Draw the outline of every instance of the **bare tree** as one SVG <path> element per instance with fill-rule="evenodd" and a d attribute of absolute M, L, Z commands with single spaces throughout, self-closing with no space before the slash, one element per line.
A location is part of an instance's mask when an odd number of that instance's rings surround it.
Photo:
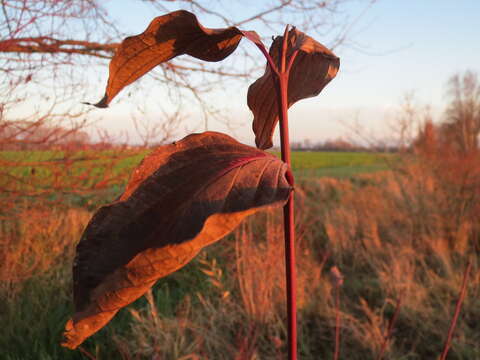
<path fill-rule="evenodd" d="M 75 119 L 77 125 L 88 108 L 80 106 L 81 101 L 94 101 L 101 93 L 98 85 L 103 83 L 94 78 L 96 65 L 106 65 L 118 44 L 125 35 L 98 0 L 0 0 L 3 18 L 0 22 L 0 69 L 1 92 L 3 96 L 2 119 L 15 119 L 10 110 L 26 102 L 38 104 L 30 113 L 31 119 L 23 111 L 21 120 L 37 120 L 39 112 L 46 114 L 50 122 L 54 117 Z M 242 11 L 244 18 L 227 16 L 230 4 L 213 3 L 201 0 L 137 0 L 139 4 L 149 6 L 159 15 L 174 9 L 184 8 L 195 12 L 203 22 L 205 17 L 219 26 L 237 26 L 248 29 L 262 27 L 270 29 L 272 34 L 280 33 L 286 22 L 296 23 L 304 31 L 323 38 L 328 34 L 333 47 L 344 42 L 356 19 L 345 16 L 341 11 L 348 0 L 284 0 L 264 2 L 250 12 Z M 187 57 L 182 57 L 157 69 L 152 76 L 157 80 L 148 82 L 148 86 L 162 87 L 162 91 L 174 105 L 179 105 L 188 95 L 188 101 L 192 100 L 197 103 L 205 118 L 217 114 L 219 109 L 206 104 L 205 95 L 215 89 L 221 88 L 229 79 L 248 78 L 254 69 L 263 68 L 263 62 L 252 61 L 251 48 L 241 45 L 242 56 L 236 56 L 237 60 L 228 61 L 223 64 L 206 64 Z"/>
<path fill-rule="evenodd" d="M 7 148 L 16 143 L 33 144 L 40 143 L 44 146 L 57 143 L 63 137 L 84 127 L 86 122 L 84 114 L 90 109 L 81 106 L 78 97 L 84 94 L 86 87 L 85 66 L 91 65 L 91 58 L 109 58 L 115 49 L 115 44 L 109 42 L 107 36 L 113 29 L 101 8 L 94 1 L 84 0 L 56 1 L 52 0 L 40 1 L 28 0 L 1 0 L 0 41 L 0 95 L 2 99 L 0 106 L 0 128 L 1 132 L 0 145 Z M 101 44 L 93 39 L 94 35 L 107 39 L 107 43 Z M 53 129 L 40 138 L 37 133 L 42 132 L 49 128 Z M 58 127 L 66 128 L 68 132 L 57 132 Z"/>
<path fill-rule="evenodd" d="M 445 113 L 444 121 L 441 127 L 441 132 L 446 141 L 451 144 L 459 151 L 464 154 L 468 154 L 477 150 L 479 146 L 480 124 L 480 83 L 477 74 L 471 71 L 467 71 L 463 75 L 457 74 L 450 79 L 448 85 L 448 94 L 450 101 Z"/>
<path fill-rule="evenodd" d="M 85 136 L 74 134 L 84 130 L 92 120 L 91 107 L 82 105 L 81 101 L 95 101 L 101 97 L 105 81 L 107 64 L 119 43 L 126 35 L 99 0 L 0 0 L 0 149 L 43 149 L 60 145 L 64 151 L 39 160 L 32 160 L 29 153 L 17 154 L 14 158 L 0 155 L 0 191 L 6 194 L 31 196 L 48 192 L 64 193 L 85 192 L 90 188 L 104 187 L 121 180 L 113 169 L 121 157 L 119 149 L 115 153 L 98 151 L 82 155 L 83 166 L 93 166 L 95 158 L 110 156 L 105 172 L 75 171 L 75 163 L 79 158 L 68 144 L 72 144 L 71 138 L 87 140 Z M 222 113 L 205 98 L 214 90 L 219 91 L 231 81 L 248 80 L 264 67 L 264 61 L 256 61 L 256 55 L 250 55 L 251 45 L 242 44 L 237 53 L 244 54 L 221 64 L 205 64 L 185 56 L 158 67 L 153 73 L 141 81 L 139 86 L 148 86 L 161 100 L 157 106 L 158 119 L 146 119 L 146 107 L 139 109 L 131 116 L 143 145 L 168 141 L 179 128 L 185 115 L 183 108 L 193 109 L 191 103 L 196 103 L 195 111 L 203 115 L 204 127 L 208 127 L 207 119 Z M 272 34 L 281 33 L 285 23 L 293 23 L 316 37 L 323 38 L 328 34 L 331 41 L 328 45 L 333 47 L 345 41 L 356 19 L 344 14 L 343 7 L 349 0 L 284 0 L 261 2 L 249 12 L 245 8 L 241 15 L 228 13 L 231 2 L 224 3 L 201 0 L 137 0 L 139 5 L 150 7 L 157 16 L 181 7 L 193 11 L 206 26 L 224 27 L 234 25 L 246 29 L 270 29 Z M 28 181 L 16 175 L 21 167 L 36 169 Z M 41 172 L 55 175 L 48 181 L 40 177 Z M 128 100 L 129 92 L 124 92 L 122 100 Z M 102 139 L 111 139 L 102 132 Z M 133 97 L 131 102 L 143 103 Z M 126 151 L 126 156 L 131 156 L 132 151 Z M 93 173 L 106 174 L 95 177 Z M 90 181 L 84 177 L 89 173 Z"/>
<path fill-rule="evenodd" d="M 412 148 L 423 149 L 430 140 L 431 130 L 435 127 L 432 122 L 432 118 L 430 106 L 425 106 L 419 102 L 414 92 L 411 91 L 404 94 L 399 105 L 398 110 L 395 115 L 394 119 L 391 123 L 390 128 L 395 137 L 393 142 L 400 152 L 410 152 Z"/>

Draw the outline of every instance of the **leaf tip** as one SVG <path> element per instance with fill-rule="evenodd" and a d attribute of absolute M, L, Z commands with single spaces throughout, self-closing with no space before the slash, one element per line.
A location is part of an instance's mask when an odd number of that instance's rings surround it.
<path fill-rule="evenodd" d="M 98 108 L 107 108 L 109 103 L 109 99 L 107 94 L 103 95 L 105 96 L 97 103 L 92 105 Z"/>
<path fill-rule="evenodd" d="M 86 102 L 82 102 L 82 104 L 87 105 L 94 106 L 98 108 L 108 108 L 108 103 L 109 103 L 107 94 L 97 103 L 95 105 L 94 103 Z"/>
<path fill-rule="evenodd" d="M 66 322 L 64 334 L 63 332 L 62 337 L 60 345 L 63 347 L 73 350 L 78 346 L 77 344 L 72 342 L 73 339 L 72 332 L 74 332 L 74 328 L 73 321 L 74 320 L 70 319 Z"/>

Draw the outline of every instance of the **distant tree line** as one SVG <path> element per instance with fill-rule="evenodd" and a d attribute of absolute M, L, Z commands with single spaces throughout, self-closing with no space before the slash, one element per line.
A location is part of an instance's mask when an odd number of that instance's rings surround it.
<path fill-rule="evenodd" d="M 29 122 L 21 123 L 17 122 L 6 122 L 0 123 L 0 150 L 6 150 L 13 151 L 24 150 L 69 149 L 80 149 L 91 144 L 89 133 L 82 130 L 75 128 L 68 129 L 58 125 L 52 126 L 47 122 L 44 124 L 37 122 Z"/>
<path fill-rule="evenodd" d="M 323 141 L 313 142 L 309 139 L 306 139 L 303 141 L 292 142 L 291 146 L 293 150 L 298 151 L 368 151 L 369 149 L 361 145 L 357 144 L 352 141 L 345 140 L 344 138 L 339 137 L 339 138 Z"/>
<path fill-rule="evenodd" d="M 294 151 L 319 151 L 342 152 L 387 152 L 392 153 L 400 151 L 400 147 L 396 144 L 390 144 L 384 141 L 379 143 L 363 145 L 353 140 L 347 140 L 341 137 L 333 139 L 328 139 L 324 141 L 312 142 L 309 138 L 302 141 L 292 142 L 291 146 Z"/>

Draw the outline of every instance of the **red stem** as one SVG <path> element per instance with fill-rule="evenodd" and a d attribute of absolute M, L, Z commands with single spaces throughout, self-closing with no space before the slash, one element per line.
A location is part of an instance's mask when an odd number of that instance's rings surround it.
<path fill-rule="evenodd" d="M 443 351 L 440 360 L 445 360 L 449 350 L 451 343 L 453 335 L 462 305 L 464 299 L 466 294 L 467 282 L 471 268 L 472 264 L 469 260 L 466 268 L 464 273 L 462 286 L 459 294 L 454 315 L 451 321 L 446 341 L 445 342 Z"/>
<path fill-rule="evenodd" d="M 336 315 L 335 336 L 335 345 L 334 356 L 334 360 L 338 360 L 339 359 L 340 349 L 340 300 L 340 285 L 337 283 L 335 286 L 336 290 L 335 291 L 335 307 Z"/>
<path fill-rule="evenodd" d="M 255 44 L 260 50 L 267 60 L 268 63 L 273 73 L 279 76 L 279 73 L 277 68 L 273 61 L 272 57 L 270 55 L 263 44 L 261 43 L 255 43 Z"/>
<path fill-rule="evenodd" d="M 394 313 L 391 319 L 388 327 L 387 332 L 383 340 L 380 351 L 376 359 L 377 360 L 381 360 L 385 351 L 389 341 L 393 333 L 394 325 L 398 317 L 400 310 L 403 294 L 403 292 L 398 296 Z"/>
<path fill-rule="evenodd" d="M 288 324 L 288 360 L 297 360 L 297 332 L 296 309 L 296 277 L 295 254 L 294 197 L 293 191 L 283 210 L 284 218 L 285 251 L 286 267 L 287 302 Z M 282 159 L 291 169 L 291 161 L 288 126 L 288 77 L 289 73 L 286 64 L 288 28 L 287 25 L 284 36 L 281 57 L 280 70 L 277 83 L 277 93 L 279 96 L 279 104 L 280 108 L 279 117 L 280 129 L 281 151 Z M 292 173 L 291 181 L 293 186 L 293 175 Z"/>
<path fill-rule="evenodd" d="M 96 360 L 95 356 L 94 356 L 89 352 L 81 346 L 78 347 L 78 348 L 80 351 L 82 353 L 87 357 L 92 360 Z"/>
<path fill-rule="evenodd" d="M 281 159 L 288 165 L 289 169 L 286 175 L 287 179 L 292 187 L 294 184 L 293 174 L 291 171 L 291 160 L 289 140 L 288 121 L 288 79 L 290 70 L 298 51 L 295 51 L 291 56 L 287 65 L 288 36 L 289 26 L 287 25 L 283 38 L 282 49 L 280 59 L 280 64 L 276 64 L 261 42 L 254 41 L 255 45 L 259 48 L 266 58 L 271 69 L 276 88 L 279 107 L 279 117 L 281 148 Z M 294 197 L 293 191 L 283 209 L 284 221 L 285 250 L 286 270 L 288 329 L 288 360 L 297 360 L 297 331 L 296 308 L 296 277 L 295 254 Z"/>

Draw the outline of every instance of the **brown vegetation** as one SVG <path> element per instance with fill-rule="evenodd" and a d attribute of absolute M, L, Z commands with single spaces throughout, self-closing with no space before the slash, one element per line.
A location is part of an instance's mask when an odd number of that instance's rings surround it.
<path fill-rule="evenodd" d="M 479 159 L 416 157 L 406 157 L 390 171 L 362 176 L 352 180 L 307 179 L 297 187 L 299 281 L 300 347 L 303 358 L 327 357 L 333 355 L 337 313 L 335 302 L 335 289 L 328 272 L 336 265 L 344 275 L 340 301 L 340 355 L 352 359 L 375 357 L 384 351 L 383 358 L 398 358 L 407 354 L 423 358 L 433 358 L 440 355 L 454 311 L 467 262 L 471 260 L 472 270 L 466 286 L 466 295 L 454 335 L 449 359 L 478 358 L 480 340 L 476 325 L 480 284 L 478 256 L 479 252 Z M 85 349 L 98 356 L 102 353 L 121 354 L 125 359 L 157 356 L 161 358 L 234 358 L 240 354 L 246 358 L 278 358 L 285 350 L 286 332 L 283 324 L 284 310 L 283 254 L 279 212 L 269 212 L 251 219 L 238 230 L 233 237 L 212 247 L 200 256 L 196 265 L 177 275 L 179 280 L 169 285 L 169 280 L 160 283 L 147 298 L 147 303 L 129 309 L 131 318 L 122 323 L 113 324 L 85 344 Z M 88 218 L 87 213 L 78 210 L 62 211 L 52 210 L 56 215 L 47 217 L 36 209 L 19 217 L 16 231 L 2 223 L 2 249 L 15 249 L 2 252 L 2 290 L 20 310 L 23 286 L 43 275 L 42 286 L 51 286 L 59 277 L 51 278 L 59 266 L 65 272 L 73 254 L 73 246 Z M 164 303 L 183 281 L 190 288 L 173 303 L 171 313 Z M 20 266 L 16 260 L 23 256 L 33 259 L 36 267 Z M 188 280 L 198 266 L 206 288 L 199 287 L 198 279 Z M 62 296 L 68 297 L 69 285 L 63 281 Z M 47 242 L 46 247 L 36 241 L 40 237 Z M 52 256 L 51 249 L 59 249 Z"/>

